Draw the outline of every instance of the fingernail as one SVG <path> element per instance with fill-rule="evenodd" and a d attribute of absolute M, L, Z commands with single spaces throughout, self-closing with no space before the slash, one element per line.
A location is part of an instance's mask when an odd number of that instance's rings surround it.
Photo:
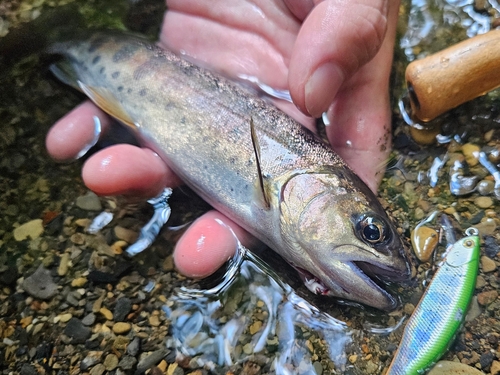
<path fill-rule="evenodd" d="M 305 86 L 305 102 L 306 108 L 310 115 L 314 117 L 320 117 L 323 112 L 325 112 L 333 101 L 341 84 L 343 83 L 344 77 L 342 72 L 338 66 L 332 63 L 326 63 L 317 68 L 316 70 L 311 76 Z"/>

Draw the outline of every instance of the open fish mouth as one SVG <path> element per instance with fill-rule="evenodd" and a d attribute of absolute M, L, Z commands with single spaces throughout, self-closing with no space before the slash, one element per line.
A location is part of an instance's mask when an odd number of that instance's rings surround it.
<path fill-rule="evenodd" d="M 385 295 L 387 299 L 392 300 L 396 303 L 394 298 L 387 289 L 386 281 L 403 281 L 407 279 L 407 275 L 396 270 L 383 268 L 363 261 L 353 261 L 344 263 L 348 265 L 352 272 L 356 274 L 358 280 L 362 279 L 367 286 L 379 295 Z M 300 267 L 294 267 L 298 272 L 306 287 L 313 293 L 319 295 L 339 297 L 337 293 L 332 292 L 325 282 L 310 272 Z M 342 281 L 341 283 L 334 282 L 342 288 L 346 295 L 356 294 L 353 290 L 349 290 Z M 358 299 L 354 298 L 352 299 L 355 301 Z"/>

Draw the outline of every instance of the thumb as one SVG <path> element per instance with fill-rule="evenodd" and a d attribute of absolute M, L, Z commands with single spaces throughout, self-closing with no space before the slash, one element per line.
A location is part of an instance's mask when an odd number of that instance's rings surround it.
<path fill-rule="evenodd" d="M 388 0 L 325 0 L 316 5 L 305 20 L 299 33 L 293 49 L 289 67 L 289 87 L 294 102 L 303 113 L 318 117 L 329 107 L 343 83 L 347 80 L 362 66 L 373 58 L 379 50 L 385 35 L 387 26 Z"/>

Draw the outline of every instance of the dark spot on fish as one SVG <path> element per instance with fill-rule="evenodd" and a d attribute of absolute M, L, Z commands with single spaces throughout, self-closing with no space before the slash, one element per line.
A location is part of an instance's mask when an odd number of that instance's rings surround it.
<path fill-rule="evenodd" d="M 182 123 L 180 124 L 185 124 L 186 122 L 186 118 L 183 116 L 180 121 Z"/>
<path fill-rule="evenodd" d="M 98 63 L 100 61 L 101 57 L 102 56 L 98 55 L 97 56 L 96 55 L 92 61 L 93 66 L 94 65 Z"/>
<path fill-rule="evenodd" d="M 124 87 L 123 89 L 123 86 L 118 86 L 117 89 L 119 92 L 123 91 Z"/>
<path fill-rule="evenodd" d="M 133 76 L 135 80 L 140 80 L 149 77 L 153 76 L 156 72 L 163 60 L 157 56 L 154 56 L 150 58 L 150 59 L 139 66 L 134 70 Z"/>
<path fill-rule="evenodd" d="M 101 67 L 99 70 L 99 73 L 102 74 L 105 72 L 105 67 Z"/>
<path fill-rule="evenodd" d="M 173 104 L 175 103 L 169 102 L 165 104 L 164 109 L 167 111 L 169 111 L 175 108 L 176 106 Z"/>
<path fill-rule="evenodd" d="M 114 80 L 115 79 L 119 77 L 120 73 L 119 71 L 116 71 L 112 73 L 111 76 Z"/>
<path fill-rule="evenodd" d="M 102 36 L 96 36 L 90 43 L 89 50 L 88 48 L 88 53 L 92 53 L 94 52 L 102 46 L 106 42 L 106 38 Z"/>
<path fill-rule="evenodd" d="M 114 62 L 122 62 L 127 60 L 131 58 L 135 52 L 139 47 L 138 45 L 134 45 L 130 44 L 131 45 L 125 45 L 122 47 L 113 55 L 112 60 Z"/>
<path fill-rule="evenodd" d="M 127 90 L 128 95 L 129 94 L 131 94 L 133 90 L 130 88 Z"/>
<path fill-rule="evenodd" d="M 146 96 L 147 92 L 147 89 L 142 89 L 139 91 L 139 95 L 142 97 Z"/>

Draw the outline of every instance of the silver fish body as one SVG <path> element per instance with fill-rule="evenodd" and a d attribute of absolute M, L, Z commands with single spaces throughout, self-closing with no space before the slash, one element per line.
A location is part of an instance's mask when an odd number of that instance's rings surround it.
<path fill-rule="evenodd" d="M 122 34 L 97 34 L 85 41 L 53 45 L 52 52 L 64 55 L 66 60 L 53 68 L 57 76 L 80 87 L 94 102 L 113 116 L 136 129 L 144 144 L 159 153 L 178 176 L 211 205 L 231 218 L 282 256 L 302 273 L 314 292 L 331 295 L 387 310 L 396 307 L 396 299 L 378 284 L 378 280 L 402 281 L 410 278 L 410 265 L 403 245 L 393 225 L 372 192 L 330 148 L 295 121 L 248 89 L 199 67 L 140 38 Z M 259 154 L 261 177 L 257 161 Z"/>

